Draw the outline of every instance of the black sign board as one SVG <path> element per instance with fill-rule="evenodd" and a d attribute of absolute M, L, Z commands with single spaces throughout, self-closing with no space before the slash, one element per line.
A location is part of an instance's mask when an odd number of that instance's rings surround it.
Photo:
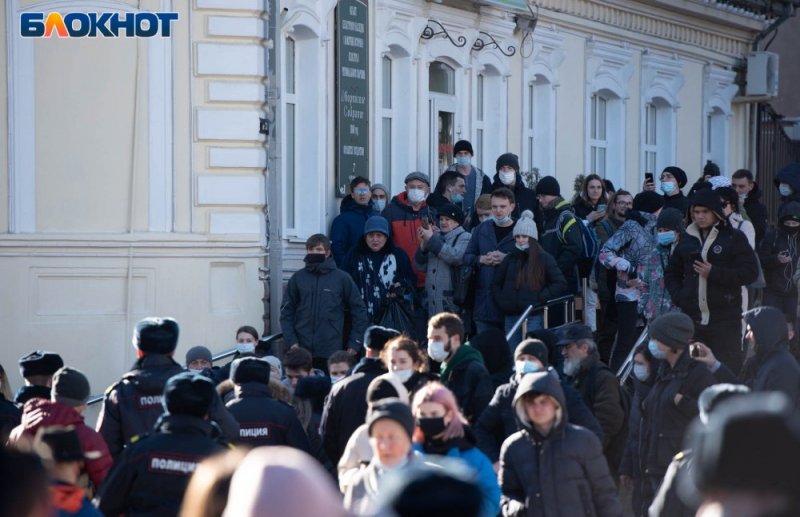
<path fill-rule="evenodd" d="M 336 10 L 336 150 L 336 180 L 337 196 L 342 197 L 349 194 L 349 182 L 355 176 L 369 177 L 369 38 L 369 21 L 367 0 L 339 0 Z"/>

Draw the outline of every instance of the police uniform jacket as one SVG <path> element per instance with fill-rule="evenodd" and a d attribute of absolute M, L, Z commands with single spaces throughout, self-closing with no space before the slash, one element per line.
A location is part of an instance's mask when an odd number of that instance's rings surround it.
<path fill-rule="evenodd" d="M 266 384 L 255 382 L 247 382 L 235 387 L 235 398 L 226 404 L 227 409 L 239 423 L 239 438 L 233 442 L 254 447 L 269 445 L 285 445 L 309 452 L 309 444 L 307 436 L 293 408 L 284 402 L 276 400 L 271 397 L 269 388 Z"/>

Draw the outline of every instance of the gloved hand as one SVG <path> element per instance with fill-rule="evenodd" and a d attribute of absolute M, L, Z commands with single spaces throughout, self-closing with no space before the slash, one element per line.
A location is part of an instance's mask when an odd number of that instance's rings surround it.
<path fill-rule="evenodd" d="M 629 271 L 631 267 L 631 263 L 627 260 L 623 258 L 620 258 L 618 262 L 615 265 L 616 270 L 621 271 Z"/>

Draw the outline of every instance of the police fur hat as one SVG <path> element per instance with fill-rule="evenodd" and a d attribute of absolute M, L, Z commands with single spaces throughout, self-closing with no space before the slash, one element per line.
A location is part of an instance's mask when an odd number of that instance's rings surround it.
<path fill-rule="evenodd" d="M 48 351 L 36 350 L 20 358 L 19 363 L 20 374 L 24 378 L 35 375 L 52 375 L 60 368 L 64 366 L 64 362 L 60 355 Z"/>
<path fill-rule="evenodd" d="M 133 338 L 133 345 L 143 353 L 170 354 L 174 352 L 177 345 L 179 334 L 179 327 L 177 322 L 171 318 L 150 317 L 140 320 L 136 325 Z"/>
<path fill-rule="evenodd" d="M 271 369 L 271 364 L 266 360 L 250 356 L 239 358 L 232 362 L 230 370 L 230 379 L 236 384 L 242 384 L 248 382 L 256 382 L 264 384 L 269 384 Z"/>
<path fill-rule="evenodd" d="M 365 349 L 370 349 L 375 351 L 379 351 L 383 349 L 386 342 L 401 335 L 399 331 L 381 326 L 377 325 L 373 325 L 366 329 L 363 342 Z"/>
<path fill-rule="evenodd" d="M 168 380 L 164 389 L 162 403 L 165 411 L 170 414 L 179 414 L 200 417 L 206 416 L 216 392 L 213 382 L 209 379 L 198 373 L 186 371 L 175 375 Z"/>

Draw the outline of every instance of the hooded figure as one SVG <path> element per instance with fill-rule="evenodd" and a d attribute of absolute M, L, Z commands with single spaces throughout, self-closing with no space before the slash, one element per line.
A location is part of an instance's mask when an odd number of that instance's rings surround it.
<path fill-rule="evenodd" d="M 778 213 L 779 217 L 777 226 L 769 229 L 758 250 L 759 257 L 762 267 L 766 283 L 763 304 L 775 307 L 796 319 L 797 295 L 797 289 L 793 278 L 798 271 L 798 264 L 800 260 L 800 252 L 798 236 L 800 229 L 800 202 L 790 201 L 781 206 Z"/>
<path fill-rule="evenodd" d="M 800 367 L 792 354 L 788 350 L 788 333 L 784 315 L 781 311 L 772 307 L 759 307 L 745 313 L 745 322 L 752 332 L 752 340 L 748 334 L 746 338 L 752 348 L 753 354 L 745 363 L 743 375 L 746 384 L 754 391 L 782 391 L 794 402 L 796 406 L 800 407 Z"/>
<path fill-rule="evenodd" d="M 599 441 L 593 433 L 585 429 L 568 423 L 564 396 L 557 374 L 553 371 L 532 373 L 524 376 L 514 397 L 513 404 L 522 428 L 504 442 L 501 452 L 501 467 L 499 477 L 502 492 L 501 505 L 504 515 L 537 515 L 558 516 L 593 515 L 600 517 L 622 515 L 622 508 Z"/>
<path fill-rule="evenodd" d="M 800 201 L 800 163 L 790 163 L 783 167 L 776 175 L 773 181 L 776 188 L 779 192 L 783 203 L 794 201 Z"/>

